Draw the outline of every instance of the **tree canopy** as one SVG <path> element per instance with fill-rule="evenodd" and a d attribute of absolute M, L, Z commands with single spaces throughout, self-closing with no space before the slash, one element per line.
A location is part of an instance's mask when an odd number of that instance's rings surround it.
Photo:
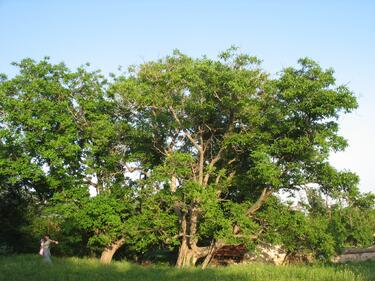
<path fill-rule="evenodd" d="M 297 67 L 287 67 L 274 77 L 264 71 L 258 58 L 240 53 L 233 47 L 219 55 L 218 59 L 192 58 L 177 51 L 162 59 L 131 67 L 124 73 L 106 78 L 98 71 L 88 71 L 88 64 L 72 72 L 63 64 L 52 65 L 47 57 L 39 62 L 27 59 L 15 64 L 21 71 L 13 78 L 2 77 L 0 88 L 0 136 L 1 198 L 15 192 L 21 200 L 23 192 L 34 198 L 25 205 L 35 206 L 35 217 L 30 224 L 36 235 L 47 229 L 65 237 L 65 251 L 74 253 L 74 249 L 87 249 L 79 254 L 102 252 L 102 260 L 108 262 L 119 248 L 125 245 L 127 251 L 141 254 L 158 249 L 177 252 L 176 262 L 178 267 L 189 267 L 201 261 L 206 267 L 218 248 L 226 244 L 245 244 L 250 248 L 260 240 L 279 241 L 291 251 L 301 248 L 313 250 L 316 255 L 331 255 L 348 243 L 363 245 L 372 243 L 371 236 L 375 226 L 370 224 L 362 237 L 356 226 L 363 223 L 361 212 L 374 213 L 374 197 L 358 193 L 358 177 L 350 171 L 338 171 L 328 163 L 330 152 L 344 150 L 348 142 L 338 134 L 338 117 L 355 109 L 357 105 L 355 96 L 346 86 L 336 85 L 333 69 L 321 69 L 318 63 L 308 58 L 300 59 Z M 315 189 L 308 191 L 309 202 L 299 211 L 293 210 L 278 199 L 277 194 L 303 190 L 313 185 Z M 330 213 L 322 225 L 314 219 Z M 329 205 L 321 203 L 324 196 L 332 201 Z M 351 223 L 344 227 L 342 222 L 348 219 Z M 368 216 L 365 221 L 371 221 L 374 217 Z"/>

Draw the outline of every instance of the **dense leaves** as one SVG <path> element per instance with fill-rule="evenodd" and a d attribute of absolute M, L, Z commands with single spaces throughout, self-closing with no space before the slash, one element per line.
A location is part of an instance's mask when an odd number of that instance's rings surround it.
<path fill-rule="evenodd" d="M 346 86 L 336 85 L 332 69 L 324 70 L 315 62 L 307 58 L 299 60 L 298 67 L 285 68 L 274 79 L 261 68 L 259 58 L 240 53 L 233 47 L 220 54 L 217 61 L 206 57 L 195 59 L 176 51 L 165 58 L 131 67 L 127 72 L 108 80 L 98 71 L 89 71 L 88 64 L 73 72 L 63 64 L 52 65 L 47 57 L 39 62 L 27 59 L 15 64 L 20 73 L 11 79 L 2 76 L 0 87 L 0 189 L 2 201 L 17 206 L 18 226 L 28 225 L 31 234 L 40 235 L 47 230 L 61 239 L 61 252 L 72 254 L 94 254 L 124 244 L 127 251 L 146 256 L 152 251 L 178 252 L 177 266 L 189 266 L 206 257 L 204 265 L 210 261 L 214 250 L 224 244 L 245 244 L 250 248 L 263 239 L 282 244 L 291 252 L 307 250 L 318 256 L 327 257 L 347 245 L 363 246 L 372 243 L 374 195 L 361 195 L 358 191 L 358 176 L 348 171 L 338 171 L 328 164 L 330 152 L 342 150 L 347 146 L 346 140 L 339 135 L 337 119 L 340 114 L 350 112 L 357 107 L 356 97 Z M 296 210 L 278 200 L 276 195 L 303 189 L 313 184 L 320 196 L 310 192 L 301 210 Z M 24 216 L 30 206 L 37 215 L 34 219 Z M 17 233 L 6 218 L 4 222 L 9 233 Z M 320 199 L 324 195 L 332 201 L 329 206 Z"/>

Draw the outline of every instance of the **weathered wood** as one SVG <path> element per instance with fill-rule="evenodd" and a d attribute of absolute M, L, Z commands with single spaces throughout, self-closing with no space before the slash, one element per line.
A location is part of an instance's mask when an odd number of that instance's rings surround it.
<path fill-rule="evenodd" d="M 375 245 L 367 248 L 348 248 L 344 249 L 343 254 L 352 254 L 369 253 L 375 253 Z"/>

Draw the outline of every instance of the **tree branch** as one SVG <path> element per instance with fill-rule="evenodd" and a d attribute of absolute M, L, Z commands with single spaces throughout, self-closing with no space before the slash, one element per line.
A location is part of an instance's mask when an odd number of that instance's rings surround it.
<path fill-rule="evenodd" d="M 180 120 L 177 115 L 172 106 L 169 106 L 169 109 L 173 116 L 175 120 L 181 128 L 186 137 L 187 137 L 196 149 L 201 153 L 203 153 L 203 149 L 202 148 L 191 135 L 186 129 L 182 128 L 182 125 Z"/>
<path fill-rule="evenodd" d="M 208 184 L 208 180 L 209 180 L 211 174 L 210 171 L 214 166 L 221 158 L 223 152 L 225 148 L 223 147 L 222 146 L 216 156 L 212 159 L 208 166 L 208 170 L 203 181 L 203 184 L 206 186 Z"/>
<path fill-rule="evenodd" d="M 136 171 L 140 171 L 142 173 L 147 176 L 149 176 L 150 173 L 139 167 L 130 167 L 125 161 L 125 163 L 121 161 L 120 160 L 120 164 L 124 167 L 125 167 L 128 172 L 132 173 Z"/>
<path fill-rule="evenodd" d="M 247 210 L 246 215 L 250 217 L 251 216 L 257 211 L 260 209 L 263 204 L 267 199 L 267 198 L 271 196 L 273 192 L 271 189 L 266 187 L 266 188 L 263 189 L 261 194 L 255 203 Z"/>
<path fill-rule="evenodd" d="M 200 131 L 200 145 L 201 149 L 199 155 L 199 183 L 203 185 L 204 167 L 204 157 L 205 149 L 204 147 L 202 134 Z"/>

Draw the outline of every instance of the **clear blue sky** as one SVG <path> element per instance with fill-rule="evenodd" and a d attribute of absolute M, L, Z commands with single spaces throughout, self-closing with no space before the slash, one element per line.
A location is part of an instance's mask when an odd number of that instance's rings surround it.
<path fill-rule="evenodd" d="M 72 68 L 87 62 L 107 73 L 116 71 L 119 65 L 124 66 L 162 57 L 177 48 L 189 55 L 198 56 L 204 54 L 213 57 L 234 43 L 243 51 L 255 55 L 264 60 L 264 70 L 274 73 L 289 65 L 295 64 L 298 58 L 308 56 L 318 61 L 323 67 L 334 67 L 339 83 L 348 84 L 359 98 L 360 108 L 352 114 L 341 119 L 341 133 L 349 140 L 350 146 L 346 152 L 333 155 L 332 160 L 336 167 L 351 169 L 361 176 L 361 190 L 375 192 L 375 128 L 372 124 L 375 118 L 375 1 L 350 1 L 340 0 L 290 1 L 286 0 L 230 1 L 161 1 L 142 0 L 124 1 L 92 1 L 78 0 L 74 1 L 0 0 L 0 71 L 11 76 L 15 74 L 15 70 L 9 63 L 27 57 L 39 59 L 47 55 L 55 62 L 63 61 Z"/>

